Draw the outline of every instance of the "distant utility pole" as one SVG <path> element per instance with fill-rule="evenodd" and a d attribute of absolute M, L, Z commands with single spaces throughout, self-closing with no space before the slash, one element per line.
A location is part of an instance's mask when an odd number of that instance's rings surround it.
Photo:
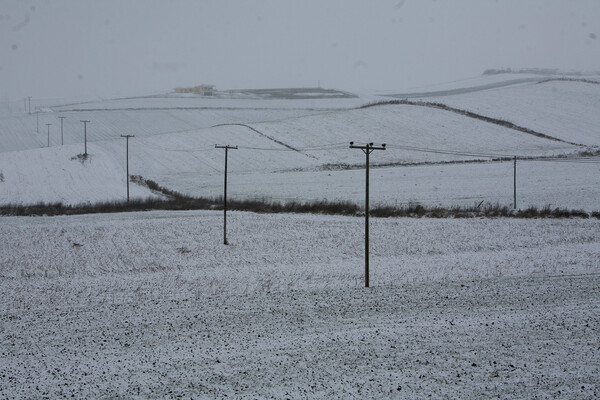
<path fill-rule="evenodd" d="M 28 96 L 29 107 L 28 110 L 29 115 L 31 115 L 31 96 Z"/>
<path fill-rule="evenodd" d="M 61 119 L 61 145 L 64 145 L 63 127 L 63 120 L 67 117 L 61 116 L 57 117 Z"/>
<path fill-rule="evenodd" d="M 39 111 L 37 108 L 35 112 L 36 114 L 36 133 L 39 133 Z"/>
<path fill-rule="evenodd" d="M 87 156 L 87 135 L 86 131 L 87 133 L 86 127 L 87 129 L 87 123 L 91 122 L 88 120 L 80 120 L 80 122 L 84 123 L 84 156 Z"/>
<path fill-rule="evenodd" d="M 127 202 L 128 204 L 130 200 L 129 181 L 129 153 L 128 148 L 129 150 L 128 141 L 129 143 L 129 138 L 134 137 L 136 137 L 133 135 L 122 135 L 120 136 L 126 138 L 126 164 L 127 184 Z"/>
<path fill-rule="evenodd" d="M 513 204 L 513 208 L 516 209 L 517 207 L 517 196 L 516 192 L 517 188 L 516 186 L 517 168 L 517 158 L 518 157 L 514 156 L 514 176 L 513 195 L 514 199 Z"/>
<path fill-rule="evenodd" d="M 381 144 L 381 146 L 376 146 L 372 143 L 360 146 L 354 145 L 354 142 L 350 142 L 350 149 L 360 149 L 365 153 L 366 157 L 366 180 L 365 203 L 365 287 L 368 288 L 369 286 L 369 155 L 375 150 L 386 150 L 386 144 Z"/>
<path fill-rule="evenodd" d="M 220 145 L 215 145 L 215 148 L 220 148 L 225 149 L 225 160 L 224 183 L 224 238 L 223 242 L 226 246 L 228 244 L 226 230 L 226 226 L 227 219 L 226 215 L 227 211 L 227 183 L 228 149 L 238 149 L 238 146 Z"/>
<path fill-rule="evenodd" d="M 48 140 L 47 147 L 50 147 L 50 131 L 49 129 L 52 124 L 48 123 L 46 124 L 47 128 L 48 136 Z"/>

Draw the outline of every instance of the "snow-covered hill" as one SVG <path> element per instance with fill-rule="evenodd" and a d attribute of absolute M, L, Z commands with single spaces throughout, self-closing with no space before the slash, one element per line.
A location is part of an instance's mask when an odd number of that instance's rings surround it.
<path fill-rule="evenodd" d="M 0 118 L 0 203 L 64 202 L 70 204 L 120 199 L 125 192 L 125 141 L 120 135 L 136 135 L 130 141 L 130 173 L 153 180 L 170 189 L 201 196 L 219 196 L 222 190 L 223 151 L 214 148 L 215 144 L 237 145 L 240 149 L 229 152 L 230 195 L 234 197 L 300 201 L 320 199 L 362 201 L 364 153 L 348 148 L 348 143 L 387 143 L 387 150 L 373 153 L 370 164 L 387 168 L 372 170 L 373 202 L 384 204 L 404 204 L 412 202 L 441 205 L 469 205 L 483 201 L 512 204 L 513 162 L 451 164 L 517 156 L 521 159 L 570 156 L 598 150 L 600 117 L 596 111 L 600 97 L 600 85 L 578 81 L 552 81 L 537 83 L 547 78 L 528 75 L 516 84 L 514 75 L 503 77 L 494 75 L 445 86 L 448 90 L 462 85 L 465 93 L 425 99 L 516 124 L 521 130 L 451 111 L 412 104 L 393 104 L 359 107 L 391 98 L 374 95 L 338 99 L 320 98 L 295 100 L 254 98 L 210 98 L 170 95 L 76 103 L 45 107 L 43 113 Z M 569 165 L 547 162 L 519 167 L 518 187 L 520 206 L 550 205 L 598 210 L 598 163 Z M 84 152 L 82 120 L 90 120 L 87 129 L 89 159 L 83 163 L 71 159 Z M 134 198 L 152 195 L 144 188 L 134 188 Z M 64 146 L 60 146 L 60 116 L 64 116 Z M 46 123 L 52 123 L 48 149 Z"/>
<path fill-rule="evenodd" d="M 490 90 L 472 92 L 440 97 L 428 97 L 423 99 L 430 101 L 440 102 L 450 106 L 475 112 L 484 115 L 509 121 L 549 135 L 558 138 L 572 142 L 594 146 L 600 146 L 600 116 L 598 112 L 600 108 L 600 82 L 596 83 L 591 82 L 554 80 L 539 80 Z"/>

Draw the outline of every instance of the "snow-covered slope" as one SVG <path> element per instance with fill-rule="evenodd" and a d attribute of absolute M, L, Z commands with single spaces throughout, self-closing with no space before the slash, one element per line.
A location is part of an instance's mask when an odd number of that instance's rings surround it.
<path fill-rule="evenodd" d="M 41 202 L 71 204 L 90 203 L 125 200 L 127 192 L 125 165 L 115 158 L 120 156 L 125 162 L 125 154 L 108 153 L 100 147 L 90 146 L 89 151 L 92 152 L 86 160 L 77 157 L 79 146 L 69 145 L 67 146 L 3 153 L 0 159 L 0 170 L 3 175 L 3 182 L 0 182 L 0 204 L 33 204 Z M 158 196 L 146 188 L 131 184 L 130 195 L 132 199 Z"/>
<path fill-rule="evenodd" d="M 119 138 L 120 135 L 127 134 L 138 136 L 150 136 L 171 133 L 192 131 L 225 123 L 239 122 L 243 123 L 282 119 L 321 112 L 302 109 L 275 109 L 269 108 L 259 109 L 237 108 L 184 109 L 170 108 L 158 109 L 143 108 L 139 109 L 122 109 L 70 111 L 58 112 L 47 110 L 37 116 L 35 114 L 1 118 L 0 147 L 1 151 L 14 151 L 46 147 L 48 142 L 47 122 L 52 124 L 50 128 L 50 146 L 57 146 L 61 144 L 61 116 L 65 117 L 63 124 L 63 144 L 84 143 L 84 126 L 81 120 L 88 120 L 86 132 L 88 142 Z"/>
<path fill-rule="evenodd" d="M 442 103 L 457 108 L 471 111 L 479 114 L 512 122 L 563 140 L 591 146 L 600 146 L 600 83 L 577 81 L 547 80 L 539 79 L 535 81 L 496 88 L 440 97 L 424 97 L 423 100 Z"/>
<path fill-rule="evenodd" d="M 387 150 L 373 153 L 370 164 L 387 167 L 378 174 L 374 172 L 374 202 L 400 204 L 426 199 L 427 204 L 470 204 L 482 201 L 511 203 L 512 166 L 507 164 L 427 165 L 514 157 L 523 158 L 574 155 L 586 150 L 595 150 L 595 134 L 599 116 L 594 111 L 600 98 L 599 85 L 584 82 L 558 81 L 503 86 L 498 76 L 484 77 L 498 87 L 493 89 L 473 89 L 469 94 L 442 97 L 452 107 L 470 109 L 480 114 L 509 121 L 556 139 L 536 136 L 526 132 L 446 110 L 407 104 L 378 105 L 357 109 L 360 104 L 372 104 L 376 98 L 372 96 L 343 99 L 276 100 L 228 98 L 208 99 L 169 95 L 71 104 L 44 108 L 45 113 L 0 118 L 0 203 L 24 203 L 58 201 L 69 203 L 92 202 L 120 198 L 125 188 L 125 141 L 119 135 L 136 135 L 130 141 L 130 173 L 154 180 L 171 189 L 200 196 L 218 196 L 222 190 L 223 151 L 214 148 L 215 144 L 237 145 L 240 149 L 229 152 L 230 196 L 242 198 L 262 197 L 283 200 L 348 199 L 361 202 L 363 152 L 348 149 L 348 143 L 387 143 Z M 577 165 L 575 169 L 547 163 L 543 168 L 519 169 L 519 182 L 531 203 L 519 202 L 522 206 L 554 204 L 564 207 L 598 209 L 596 188 L 597 164 Z M 87 129 L 89 160 L 84 164 L 70 159 L 84 152 L 82 120 L 90 120 Z M 60 121 L 57 116 L 64 116 L 64 146 L 60 146 Z M 50 148 L 45 148 L 48 139 L 45 124 L 52 120 Z M 565 180 L 582 190 L 566 191 L 560 182 Z M 419 163 L 419 170 L 393 166 Z M 149 191 L 135 188 L 135 196 L 145 196 Z M 541 184 L 521 184 L 528 182 L 551 182 L 550 186 Z M 444 174 L 438 185 L 432 176 Z M 471 88 L 481 87 L 485 82 L 481 80 Z M 552 191 L 541 195 L 537 188 Z M 404 180 L 416 171 L 420 174 Z"/>

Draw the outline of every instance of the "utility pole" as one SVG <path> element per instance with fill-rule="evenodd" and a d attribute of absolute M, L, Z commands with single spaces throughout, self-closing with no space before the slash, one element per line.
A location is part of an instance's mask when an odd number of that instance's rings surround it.
<path fill-rule="evenodd" d="M 368 143 L 362 146 L 358 145 L 354 145 L 354 142 L 350 142 L 350 149 L 360 149 L 365 153 L 366 157 L 366 180 L 365 203 L 365 287 L 368 288 L 369 286 L 369 155 L 375 150 L 386 150 L 386 144 L 381 144 L 381 146 L 376 146 L 372 143 Z"/>
<path fill-rule="evenodd" d="M 215 145 L 215 148 L 220 148 L 225 149 L 225 160 L 224 183 L 224 238 L 223 242 L 226 246 L 228 244 L 226 230 L 226 226 L 227 219 L 226 215 L 227 211 L 227 176 L 228 154 L 228 149 L 238 149 L 238 146 L 222 145 Z"/>
<path fill-rule="evenodd" d="M 29 115 L 31 115 L 31 96 L 28 96 L 29 107 L 28 110 Z"/>
<path fill-rule="evenodd" d="M 84 156 L 87 156 L 87 134 L 86 132 L 87 124 L 91 121 L 87 120 L 80 120 L 80 122 L 84 123 Z"/>
<path fill-rule="evenodd" d="M 57 117 L 61 119 L 61 145 L 64 145 L 63 127 L 63 122 L 66 117 L 62 116 Z"/>
<path fill-rule="evenodd" d="M 39 109 L 36 109 L 35 114 L 36 112 L 36 133 L 39 133 Z"/>
<path fill-rule="evenodd" d="M 514 156 L 514 177 L 513 194 L 514 199 L 513 204 L 513 208 L 516 209 L 517 207 L 517 196 L 516 192 L 517 188 L 516 186 L 517 168 L 517 158 L 518 157 Z"/>
<path fill-rule="evenodd" d="M 52 124 L 48 123 L 46 124 L 47 128 L 48 136 L 48 140 L 47 147 L 50 147 L 50 133 L 49 129 Z"/>
<path fill-rule="evenodd" d="M 128 204 L 130 200 L 129 181 L 129 153 L 128 148 L 129 150 L 128 141 L 129 143 L 129 138 L 134 137 L 136 136 L 132 135 L 119 135 L 122 137 L 126 138 L 126 164 L 127 184 L 127 202 Z"/>

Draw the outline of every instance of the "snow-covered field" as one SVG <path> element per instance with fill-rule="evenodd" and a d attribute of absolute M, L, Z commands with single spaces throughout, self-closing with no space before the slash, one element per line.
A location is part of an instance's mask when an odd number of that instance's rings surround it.
<path fill-rule="evenodd" d="M 228 247 L 222 244 L 222 214 L 213 210 L 48 217 L 2 217 L 0 223 L 0 398 L 427 398 L 598 398 L 600 392 L 600 219 L 371 219 L 371 289 L 364 289 L 364 219 L 315 215 L 265 215 L 236 212 L 228 213 Z M 280 201 L 347 200 L 362 204 L 364 196 L 364 153 L 347 148 L 349 141 L 387 143 L 388 149 L 371 155 L 371 203 L 382 205 L 475 205 L 481 202 L 513 206 L 513 163 L 508 161 L 480 162 L 495 157 L 556 157 L 598 150 L 600 85 L 580 82 L 535 83 L 535 76 L 485 76 L 471 82 L 457 82 L 417 92 L 453 91 L 433 100 L 512 122 L 561 140 L 550 140 L 444 110 L 411 105 L 357 106 L 386 98 L 370 94 L 348 99 L 267 100 L 256 98 L 205 99 L 171 95 L 44 104 L 36 133 L 36 116 L 3 112 L 0 121 L 0 203 L 61 202 L 71 204 L 126 199 L 125 133 L 137 136 L 130 140 L 130 173 L 157 181 L 162 187 L 208 198 L 222 194 L 224 152 L 214 144 L 239 145 L 229 153 L 229 197 Z M 517 164 L 517 207 L 558 207 L 600 211 L 600 162 L 519 160 Z M 88 119 L 88 160 L 76 157 L 83 152 L 82 119 Z M 131 184 L 132 198 L 155 196 L 149 189 Z M 60 146 L 57 116 L 65 116 L 65 145 Z M 45 123 L 52 123 L 49 149 Z"/>
<path fill-rule="evenodd" d="M 0 397 L 13 398 L 225 398 L 418 398 L 427 397 L 594 398 L 600 394 L 597 377 L 600 372 L 600 221 L 595 219 L 529 220 L 499 219 L 371 219 L 371 289 L 363 289 L 363 219 L 352 217 L 229 213 L 229 246 L 222 245 L 221 212 L 151 212 L 141 213 L 61 217 L 3 218 L 0 227 Z"/>

